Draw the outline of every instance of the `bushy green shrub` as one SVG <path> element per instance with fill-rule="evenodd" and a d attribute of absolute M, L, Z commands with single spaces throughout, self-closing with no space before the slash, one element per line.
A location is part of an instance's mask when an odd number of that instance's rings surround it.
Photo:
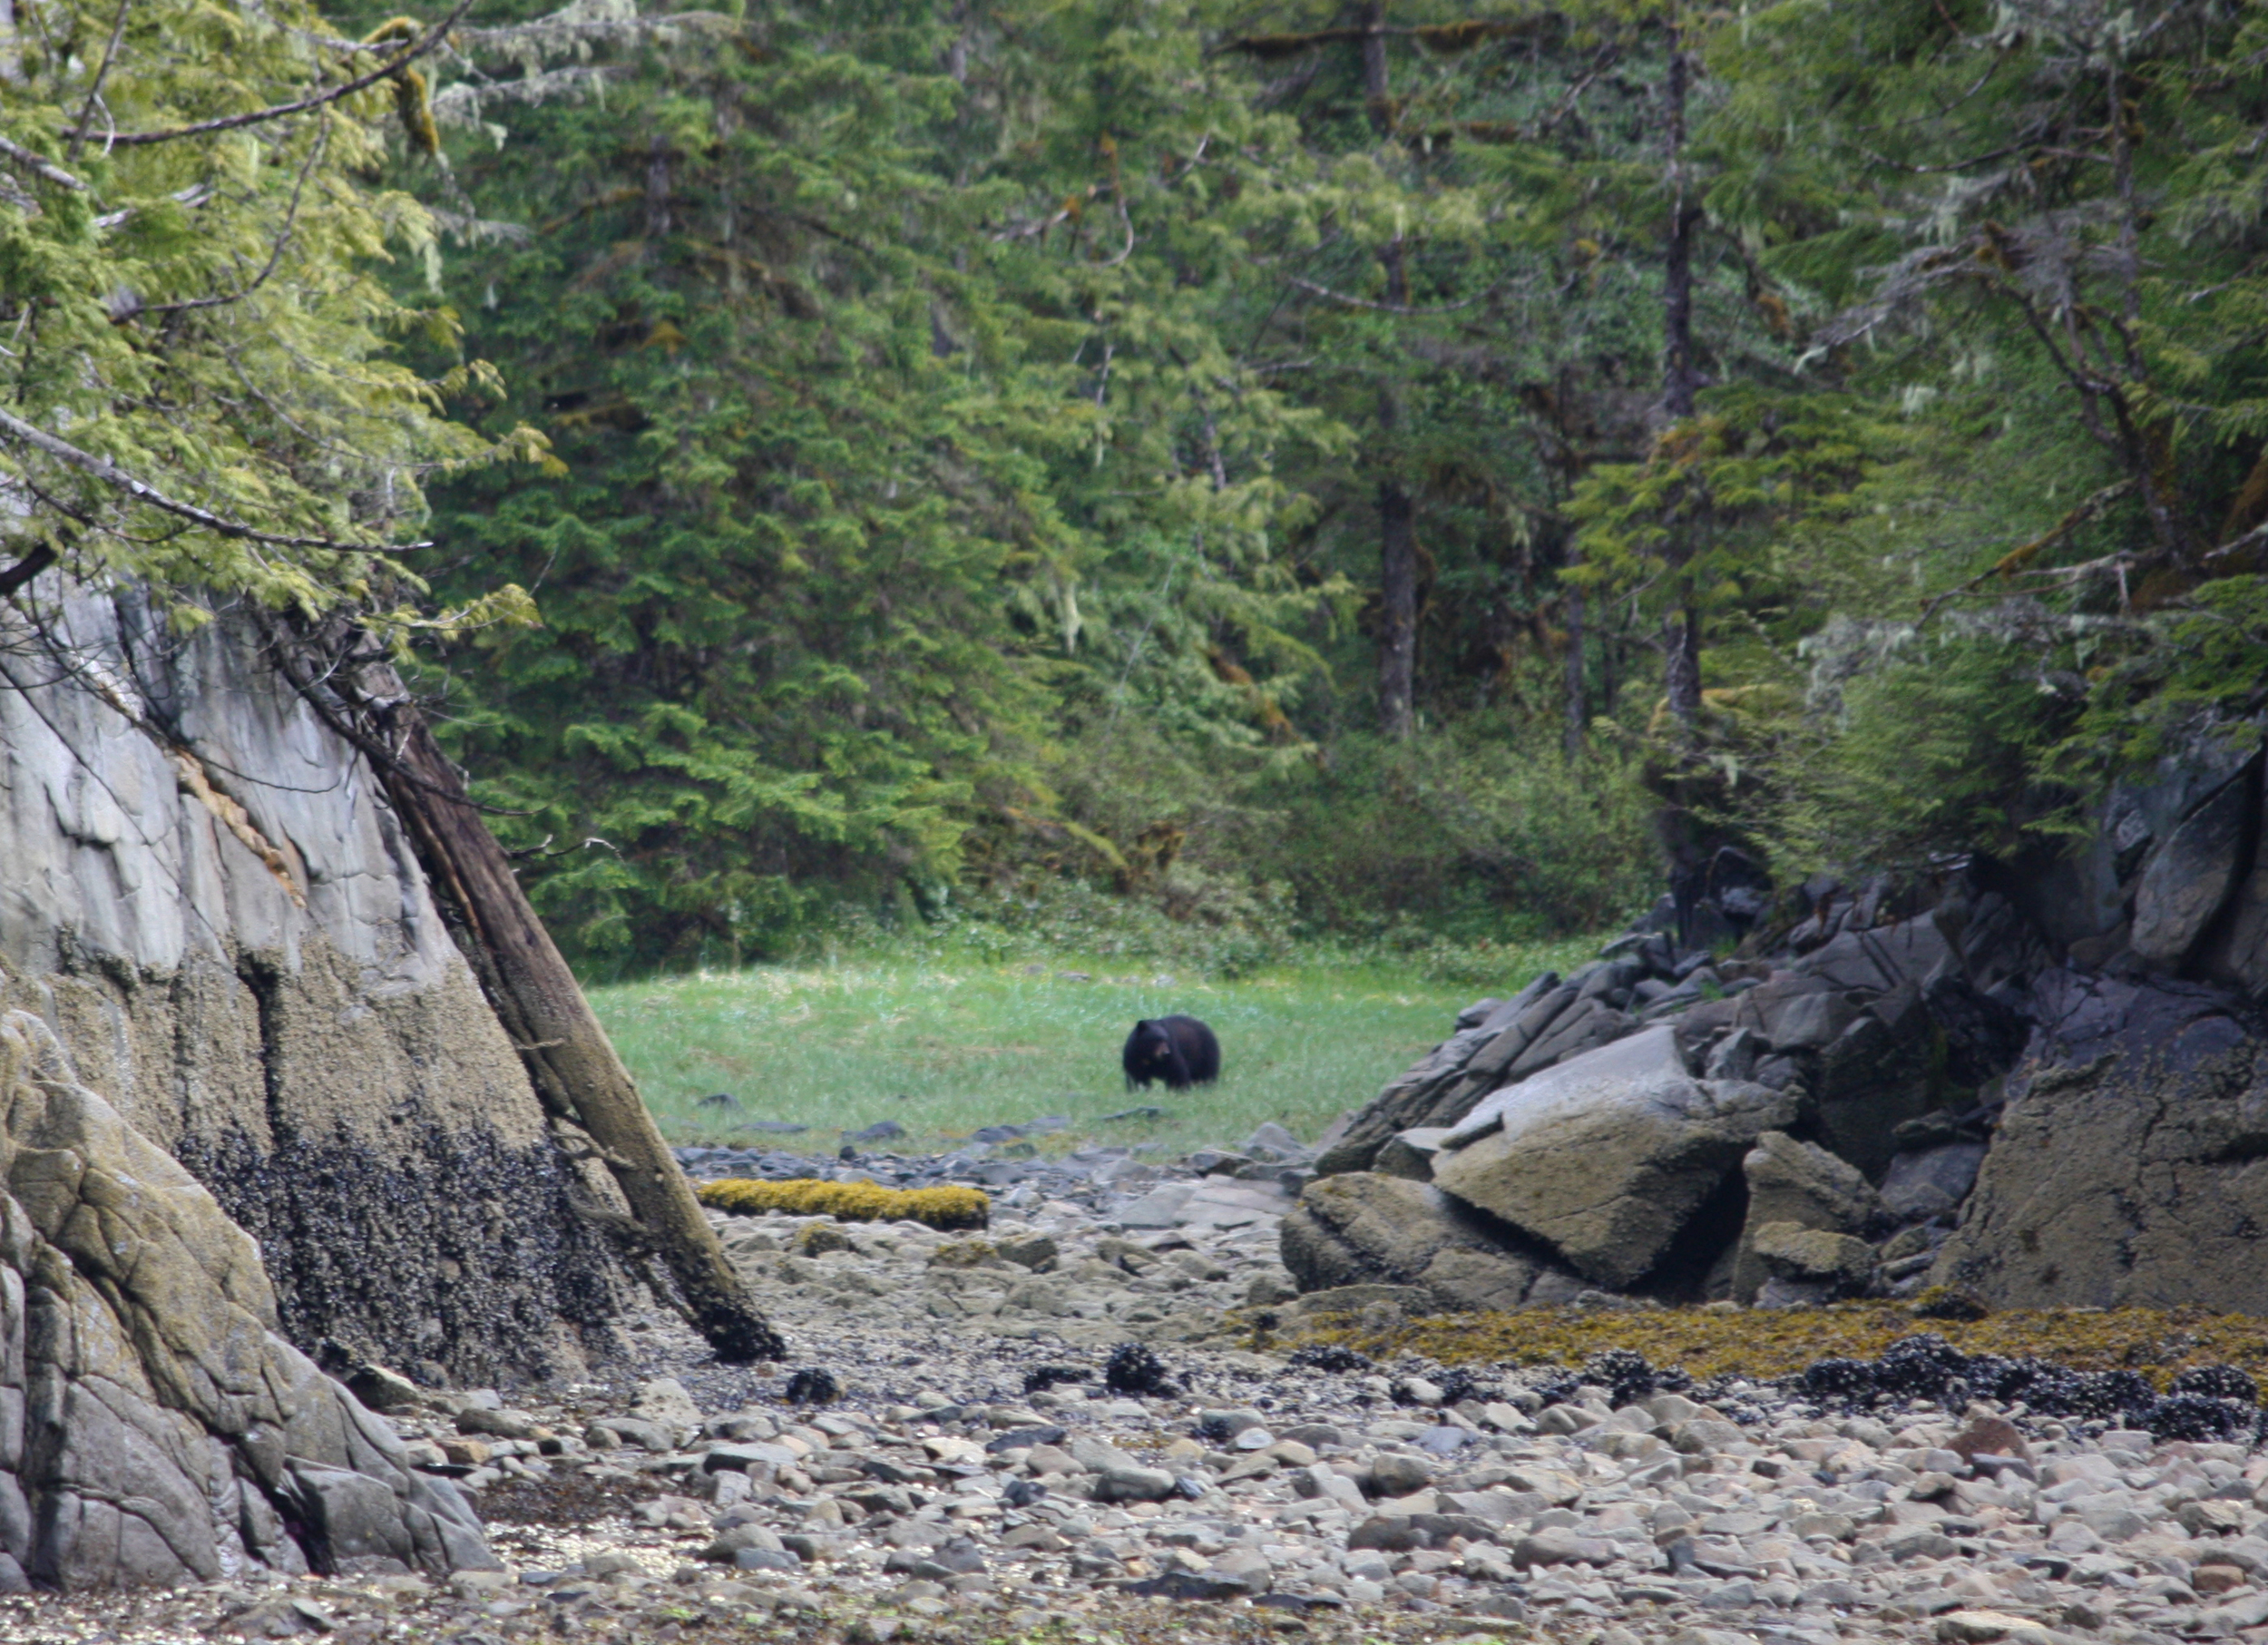
<path fill-rule="evenodd" d="M 1495 717 L 1398 742 L 1351 732 L 1326 748 L 1256 764 L 1236 750 L 1207 751 L 1132 720 L 1098 727 L 1060 749 L 1053 775 L 1070 828 L 1041 824 L 992 833 L 981 853 L 982 882 L 957 900 L 972 941 L 989 924 L 1007 946 L 1041 937 L 1066 952 L 1187 963 L 1228 975 L 1319 947 L 1400 962 L 1485 949 L 1492 943 L 1593 932 L 1625 920 L 1653 899 L 1657 876 L 1638 755 L 1610 738 L 1570 768 L 1550 727 L 1513 734 Z"/>
<path fill-rule="evenodd" d="M 1593 931 L 1626 920 L 1653 899 L 1658 879 L 1648 822 L 1654 805 L 1641 785 L 1637 760 L 1610 743 L 1570 767 L 1556 746 L 1556 728 L 1545 726 L 1516 738 L 1483 722 L 1399 742 L 1344 738 L 1325 766 L 1271 774 L 1254 788 L 1253 805 L 1207 849 L 1290 886 L 1305 929 L 1393 939 L 1414 949 L 1442 936 L 1461 942 Z"/>
<path fill-rule="evenodd" d="M 2042 759 L 2073 721 L 2086 688 L 2052 635 L 1998 632 L 1973 622 L 1910 638 L 1838 681 L 1833 697 L 1817 706 L 1813 724 L 1780 749 L 1769 826 L 1776 837 L 1774 856 L 1790 871 L 1828 863 L 1854 867 L 1915 866 L 1941 851 L 2011 852 L 2031 836 L 2058 830 L 2073 792 L 2041 778 Z"/>

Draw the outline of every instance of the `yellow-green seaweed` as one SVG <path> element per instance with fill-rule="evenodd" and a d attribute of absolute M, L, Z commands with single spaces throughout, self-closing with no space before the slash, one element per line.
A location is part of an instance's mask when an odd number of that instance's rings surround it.
<path fill-rule="evenodd" d="M 1608 1310 L 1540 1308 L 1512 1313 L 1469 1313 L 1428 1317 L 1384 1330 L 1364 1330 L 1352 1316 L 1330 1317 L 1270 1344 L 1278 1352 L 1302 1342 L 1337 1342 L 1380 1359 L 1412 1352 L 1448 1365 L 1579 1365 L 1609 1347 L 1634 1349 L 1658 1367 L 1679 1366 L 1696 1376 L 1786 1376 L 1825 1356 L 1872 1358 L 1899 1337 L 1934 1330 L 1966 1355 L 2033 1356 L 2082 1370 L 2134 1369 L 2161 1390 L 2185 1366 L 2225 1363 L 2268 1379 L 2268 1318 L 2198 1309 L 2086 1308 L 1996 1311 L 1980 1319 L 1917 1318 L 1909 1304 L 1856 1302 L 1819 1308 L 1722 1310 L 1705 1307 Z"/>
<path fill-rule="evenodd" d="M 699 1184 L 696 1193 L 703 1203 L 735 1214 L 756 1215 L 775 1211 L 796 1215 L 831 1215 L 838 1220 L 912 1220 L 945 1231 L 989 1227 L 990 1199 L 982 1190 L 959 1186 L 893 1190 L 866 1180 L 847 1183 L 814 1180 L 770 1180 L 728 1179 Z"/>

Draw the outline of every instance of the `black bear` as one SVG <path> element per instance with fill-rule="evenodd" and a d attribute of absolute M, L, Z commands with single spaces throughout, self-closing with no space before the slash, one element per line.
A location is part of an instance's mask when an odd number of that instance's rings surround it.
<path fill-rule="evenodd" d="M 1138 1022 L 1125 1043 L 1121 1059 L 1128 1087 L 1148 1087 L 1153 1079 L 1161 1079 L 1169 1090 L 1180 1091 L 1193 1084 L 1212 1082 L 1219 1076 L 1220 1054 L 1217 1038 L 1207 1024 L 1191 1017 L 1179 1014 Z"/>

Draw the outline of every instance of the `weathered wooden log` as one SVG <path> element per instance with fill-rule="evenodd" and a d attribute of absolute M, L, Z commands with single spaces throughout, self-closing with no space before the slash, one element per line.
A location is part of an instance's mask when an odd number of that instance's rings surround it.
<path fill-rule="evenodd" d="M 723 1361 L 739 1363 L 781 1356 L 786 1342 L 756 1307 L 575 978 L 528 899 L 505 853 L 392 666 L 359 630 L 336 621 L 316 631 L 272 629 L 270 644 L 279 665 L 321 716 L 367 756 L 412 840 L 435 896 L 451 916 L 460 947 L 523 1061 L 546 1111 L 571 1121 L 591 1140 L 631 1209 L 639 1234 L 663 1264 L 690 1321 Z"/>

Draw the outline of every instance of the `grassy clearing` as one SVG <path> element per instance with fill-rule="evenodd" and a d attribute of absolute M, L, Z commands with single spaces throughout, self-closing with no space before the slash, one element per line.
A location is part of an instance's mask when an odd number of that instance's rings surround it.
<path fill-rule="evenodd" d="M 2190 1366 L 2230 1364 L 2268 1379 L 2268 1320 L 2190 1309 L 2069 1309 L 2008 1311 L 1973 1321 L 1921 1320 L 1896 1304 L 1858 1302 L 1821 1308 L 1725 1311 L 1696 1307 L 1605 1310 L 1535 1309 L 1520 1313 L 1436 1316 L 1386 1331 L 1364 1331 L 1349 1322 L 1312 1333 L 1312 1340 L 1339 1342 L 1382 1360 L 1412 1352 L 1450 1365 L 1580 1366 L 1594 1354 L 1611 1347 L 1635 1349 L 1657 1367 L 1681 1367 L 1698 1378 L 1734 1375 L 1767 1379 L 1790 1375 L 1823 1357 L 1873 1358 L 1900 1337 L 1938 1332 L 1963 1353 L 2042 1357 L 2081 1370 L 2132 1369 L 2163 1390 L 2175 1373 Z"/>
<path fill-rule="evenodd" d="M 838 1132 L 894 1119 L 911 1133 L 897 1149 L 933 1150 L 981 1126 L 1066 1114 L 1075 1124 L 1043 1148 L 1100 1139 L 1180 1149 L 1239 1141 L 1263 1121 L 1276 1121 L 1309 1141 L 1341 1112 L 1371 1099 L 1385 1081 L 1439 1040 L 1476 990 L 1378 966 L 1295 965 L 1227 982 L 1150 968 L 1128 975 L 1128 961 L 1003 962 L 881 953 L 811 966 L 764 966 L 593 988 L 590 1000 L 673 1142 L 761 1141 L 746 1121 L 787 1121 L 812 1128 L 779 1145 L 801 1151 L 833 1150 Z M 1224 1075 L 1217 1086 L 1191 1093 L 1124 1092 L 1119 1062 L 1121 1043 L 1135 1020 L 1179 1011 L 1204 1018 L 1223 1043 Z M 1564 969 L 1597 952 L 1596 937 L 1506 951 L 1506 974 L 1491 992 L 1510 992 L 1549 965 Z M 1158 1121 L 1104 1122 L 1103 1116 L 1147 1102 L 1167 1111 Z M 697 1106 L 715 1092 L 738 1098 L 740 1112 Z"/>

